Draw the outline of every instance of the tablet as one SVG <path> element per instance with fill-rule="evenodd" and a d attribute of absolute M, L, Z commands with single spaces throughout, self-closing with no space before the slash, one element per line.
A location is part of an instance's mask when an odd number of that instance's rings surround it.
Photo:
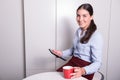
<path fill-rule="evenodd" d="M 65 61 L 67 60 L 53 53 L 51 49 L 49 49 L 50 53 L 51 53 L 57 57 Z"/>

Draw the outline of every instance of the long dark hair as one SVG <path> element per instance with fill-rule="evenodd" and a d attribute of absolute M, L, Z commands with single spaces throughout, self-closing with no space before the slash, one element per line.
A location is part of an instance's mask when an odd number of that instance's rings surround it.
<path fill-rule="evenodd" d="M 92 19 L 90 24 L 88 28 L 87 29 L 86 33 L 85 34 L 81 39 L 80 42 L 85 44 L 86 43 L 88 42 L 90 38 L 97 28 L 96 24 L 95 24 L 93 19 Z M 77 11 L 80 9 L 84 9 L 88 11 L 91 17 L 93 14 L 93 9 L 91 5 L 87 3 L 86 4 L 82 4 L 82 5 L 78 7 Z"/>

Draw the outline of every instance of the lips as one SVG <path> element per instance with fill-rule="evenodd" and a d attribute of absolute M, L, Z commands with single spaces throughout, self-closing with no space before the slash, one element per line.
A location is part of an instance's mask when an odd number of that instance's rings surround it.
<path fill-rule="evenodd" d="M 79 22 L 79 25 L 84 25 L 84 23 Z"/>

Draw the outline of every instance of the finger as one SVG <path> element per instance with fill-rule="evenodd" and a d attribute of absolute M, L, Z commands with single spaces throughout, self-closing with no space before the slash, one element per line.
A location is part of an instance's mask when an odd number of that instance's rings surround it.
<path fill-rule="evenodd" d="M 79 67 L 74 67 L 74 70 L 79 70 Z"/>
<path fill-rule="evenodd" d="M 75 69 L 77 69 L 77 67 L 72 67 Z"/>
<path fill-rule="evenodd" d="M 76 73 L 72 73 L 69 75 L 73 76 L 77 74 Z"/>
<path fill-rule="evenodd" d="M 80 70 L 78 69 L 74 69 L 75 72 L 78 72 Z"/>
<path fill-rule="evenodd" d="M 56 50 L 52 50 L 52 52 L 56 54 L 58 52 Z"/>
<path fill-rule="evenodd" d="M 75 70 L 74 68 L 74 71 L 75 73 L 80 71 L 80 70 L 76 68 Z"/>
<path fill-rule="evenodd" d="M 72 79 L 82 77 L 79 75 L 75 75 L 70 78 Z"/>
<path fill-rule="evenodd" d="M 57 50 L 52 50 L 54 52 Z"/>
<path fill-rule="evenodd" d="M 72 79 L 76 78 L 76 75 L 75 75 L 70 78 Z"/>

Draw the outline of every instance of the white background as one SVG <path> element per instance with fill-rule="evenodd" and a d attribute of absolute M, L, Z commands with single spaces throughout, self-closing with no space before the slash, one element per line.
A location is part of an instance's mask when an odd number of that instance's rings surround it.
<path fill-rule="evenodd" d="M 103 63 L 100 71 L 104 74 L 105 78 L 105 80 L 120 80 L 119 72 L 120 62 L 119 64 L 120 54 L 120 44 L 119 46 L 120 37 L 119 32 L 120 18 L 119 13 L 120 15 L 120 1 L 118 0 L 99 0 L 101 1 L 95 0 L 97 1 L 89 0 L 71 0 L 73 1 L 67 0 L 9 0 L 0 0 L 0 80 L 21 80 L 24 76 L 25 73 L 28 76 L 37 73 L 49 71 L 53 71 L 64 63 L 66 63 L 59 59 L 57 59 L 49 53 L 48 48 L 54 48 L 59 50 L 63 50 L 67 48 L 69 48 L 71 41 L 73 35 L 78 26 L 75 19 L 76 14 L 75 13 L 76 10 L 79 5 L 85 2 L 88 2 L 92 4 L 94 9 L 94 19 L 99 29 L 103 36 L 104 41 L 103 56 Z"/>

